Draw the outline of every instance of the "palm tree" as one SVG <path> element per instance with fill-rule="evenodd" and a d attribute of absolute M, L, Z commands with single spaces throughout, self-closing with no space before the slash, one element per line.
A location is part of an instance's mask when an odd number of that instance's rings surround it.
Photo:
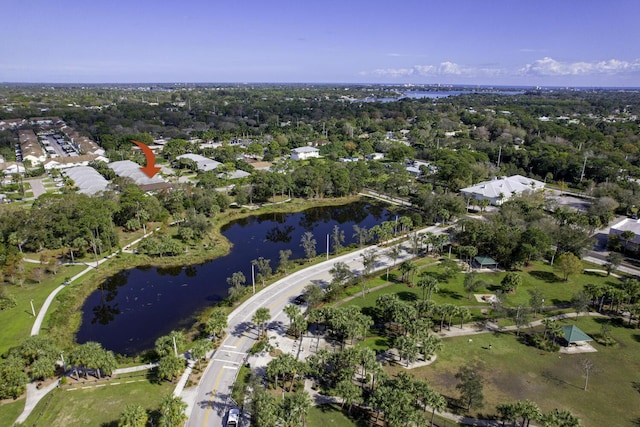
<path fill-rule="evenodd" d="M 281 417 L 284 427 L 295 427 L 304 425 L 307 413 L 312 404 L 311 398 L 308 392 L 302 391 L 303 392 L 298 392 L 285 396 L 282 405 L 283 408 Z"/>
<path fill-rule="evenodd" d="M 515 404 L 513 403 L 505 403 L 499 404 L 496 408 L 500 418 L 502 422 L 503 427 L 504 427 L 506 422 L 514 423 L 517 418 Z"/>
<path fill-rule="evenodd" d="M 400 257 L 402 248 L 399 244 L 398 245 L 394 245 L 390 250 L 389 252 L 389 256 L 393 259 L 393 267 L 395 268 L 397 260 Z"/>
<path fill-rule="evenodd" d="M 537 404 L 529 400 L 523 401 L 517 401 L 515 404 L 515 414 L 522 417 L 522 427 L 528 427 L 531 421 L 532 420 L 536 421 L 542 419 L 542 414 Z"/>
<path fill-rule="evenodd" d="M 633 240 L 635 236 L 634 232 L 630 230 L 624 230 L 620 235 L 620 236 L 624 241 L 625 242 L 624 247 L 626 253 L 628 250 L 628 245 L 629 241 Z"/>
<path fill-rule="evenodd" d="M 227 326 L 227 314 L 222 307 L 215 307 L 212 312 L 205 325 L 206 332 L 213 335 L 213 341 L 215 342 L 218 336 L 221 336 L 222 333 Z"/>
<path fill-rule="evenodd" d="M 409 273 L 415 269 L 415 265 L 412 261 L 408 260 L 404 261 L 400 264 L 401 277 L 403 282 L 407 282 L 407 277 Z"/>
<path fill-rule="evenodd" d="M 148 419 L 148 415 L 145 409 L 141 405 L 137 404 L 127 404 L 119 418 L 118 427 L 145 427 L 147 423 Z"/>
<path fill-rule="evenodd" d="M 160 407 L 160 412 L 159 427 L 172 427 L 181 426 L 187 419 L 185 412 L 187 408 L 187 404 L 181 398 L 170 393 L 162 400 Z"/>
<path fill-rule="evenodd" d="M 417 283 L 419 287 L 423 289 L 423 301 L 425 298 L 428 294 L 428 300 L 431 300 L 432 293 L 437 293 L 439 291 L 438 280 L 433 276 L 427 272 L 420 273 L 420 278 Z"/>
<path fill-rule="evenodd" d="M 289 320 L 289 324 L 290 328 L 295 318 L 301 315 L 301 311 L 298 306 L 291 304 L 286 305 L 283 310 L 287 316 Z"/>
<path fill-rule="evenodd" d="M 252 323 L 258 327 L 259 331 L 258 338 L 262 337 L 264 330 L 265 323 L 271 319 L 271 315 L 269 309 L 265 307 L 262 307 L 257 309 L 252 318 Z"/>
<path fill-rule="evenodd" d="M 467 307 L 459 306 L 457 310 L 457 314 L 460 318 L 460 327 L 462 330 L 464 321 L 470 318 L 471 314 L 468 308 Z"/>
<path fill-rule="evenodd" d="M 344 379 L 336 384 L 335 388 L 333 389 L 333 393 L 342 399 L 341 407 L 343 410 L 346 403 L 348 406 L 348 413 L 349 415 L 352 408 L 354 402 L 362 398 L 362 390 L 350 379 Z"/>
<path fill-rule="evenodd" d="M 198 361 L 198 366 L 201 370 L 201 360 L 205 357 L 207 352 L 212 348 L 212 343 L 207 339 L 200 339 L 192 342 L 192 347 L 190 351 L 192 357 Z"/>
<path fill-rule="evenodd" d="M 435 412 L 437 411 L 440 413 L 444 411 L 447 406 L 447 402 L 446 398 L 437 392 L 435 390 L 431 389 L 427 399 L 427 403 L 432 409 L 432 413 L 430 421 L 430 425 L 433 426 L 434 422 Z"/>

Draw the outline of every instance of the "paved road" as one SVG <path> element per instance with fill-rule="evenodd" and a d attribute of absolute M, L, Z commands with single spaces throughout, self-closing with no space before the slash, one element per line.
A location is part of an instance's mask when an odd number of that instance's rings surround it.
<path fill-rule="evenodd" d="M 239 368 L 256 339 L 256 332 L 251 325 L 251 319 L 256 310 L 262 306 L 270 309 L 272 319 L 269 328 L 283 327 L 287 322 L 282 310 L 294 298 L 310 283 L 327 284 L 331 279 L 330 270 L 337 261 L 345 262 L 353 272 L 361 273 L 363 268 L 361 255 L 366 248 L 318 264 L 292 274 L 263 289 L 232 312 L 228 319 L 228 335 L 214 354 L 199 384 L 196 392 L 187 391 L 181 395 L 189 405 L 187 412 L 189 416 L 187 426 L 192 427 L 208 426 L 223 427 L 228 410 L 234 405 L 230 400 L 230 393 Z M 376 248 L 379 254 L 376 270 L 382 270 L 393 264 L 393 260 L 384 255 L 389 249 Z M 420 232 L 444 232 L 442 228 L 430 227 Z M 398 262 L 413 257 L 404 250 Z"/>

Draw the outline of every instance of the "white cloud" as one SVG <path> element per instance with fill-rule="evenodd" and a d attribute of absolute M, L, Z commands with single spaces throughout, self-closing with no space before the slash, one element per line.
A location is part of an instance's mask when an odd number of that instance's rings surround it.
<path fill-rule="evenodd" d="M 631 62 L 614 59 L 604 61 L 588 62 L 583 61 L 575 62 L 561 62 L 549 57 L 546 57 L 526 65 L 520 70 L 520 74 L 528 75 L 549 76 L 571 76 L 586 75 L 605 74 L 612 75 L 640 71 L 640 60 Z"/>
<path fill-rule="evenodd" d="M 487 81 L 491 80 L 500 81 L 511 78 L 534 77 L 546 77 L 553 79 L 565 76 L 570 77 L 584 77 L 629 76 L 633 73 L 640 73 L 640 59 L 633 61 L 614 59 L 590 62 L 586 61 L 568 62 L 558 61 L 550 57 L 545 57 L 529 64 L 507 68 L 502 68 L 493 64 L 485 64 L 477 66 L 468 66 L 449 61 L 445 61 L 438 64 L 431 64 L 415 65 L 405 68 L 384 68 L 360 72 L 361 76 L 375 76 L 389 79 L 418 78 L 444 78 L 449 77 L 463 79 L 475 79 Z"/>
<path fill-rule="evenodd" d="M 497 68 L 481 67 L 466 67 L 450 61 L 446 61 L 436 65 L 415 65 L 410 68 L 393 68 L 377 69 L 370 72 L 362 72 L 361 75 L 374 75 L 384 77 L 397 78 L 411 76 L 419 76 L 423 77 L 438 76 L 454 76 L 467 77 L 490 76 L 495 76 L 503 73 L 503 71 Z"/>

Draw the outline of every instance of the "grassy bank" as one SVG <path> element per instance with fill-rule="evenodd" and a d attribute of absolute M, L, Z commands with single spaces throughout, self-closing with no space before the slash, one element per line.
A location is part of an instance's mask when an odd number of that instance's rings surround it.
<path fill-rule="evenodd" d="M 500 403 L 528 399 L 534 401 L 546 412 L 554 408 L 566 408 L 580 418 L 583 426 L 622 425 L 634 425 L 640 418 L 640 412 L 637 408 L 638 392 L 634 387 L 640 380 L 640 361 L 637 357 L 639 331 L 619 324 L 611 329 L 617 344 L 608 348 L 592 342 L 597 351 L 593 353 L 574 354 L 548 353 L 523 344 L 513 333 L 475 335 L 472 340 L 462 337 L 445 339 L 443 348 L 432 365 L 410 370 L 411 375 L 428 381 L 437 390 L 449 398 L 457 399 L 459 394 L 455 387 L 457 380 L 453 377 L 461 366 L 471 366 L 482 376 L 484 387 L 484 405 L 470 414 L 476 417 L 485 418 L 495 414 L 495 406 Z M 604 318 L 581 318 L 562 322 L 565 324 L 575 324 L 591 336 L 598 336 Z M 596 367 L 590 377 L 587 391 L 583 390 L 585 379 L 579 363 L 585 359 L 592 361 Z M 401 367 L 391 366 L 388 371 L 393 374 L 403 371 Z"/>
<path fill-rule="evenodd" d="M 33 283 L 29 280 L 22 286 L 7 286 L 6 291 L 14 297 L 17 304 L 14 308 L 0 311 L 0 323 L 2 326 L 2 332 L 0 335 L 0 354 L 4 354 L 8 349 L 14 346 L 19 345 L 22 340 L 30 335 L 31 329 L 35 320 L 31 307 L 31 300 L 37 315 L 46 298 L 54 289 L 62 284 L 66 278 L 73 276 L 84 269 L 86 267 L 80 266 L 62 266 L 55 276 L 49 275 L 45 276 L 41 283 Z M 30 269 L 38 267 L 38 264 L 27 263 L 25 267 L 28 275 Z"/>
<path fill-rule="evenodd" d="M 167 382 L 159 383 L 153 383 L 145 379 L 138 382 L 114 384 L 119 382 L 116 378 L 104 386 L 85 389 L 69 390 L 69 386 L 53 390 L 39 403 L 23 425 L 28 427 L 37 426 L 67 427 L 102 426 L 117 426 L 119 416 L 127 404 L 139 404 L 154 416 L 154 426 L 158 420 L 158 409 L 163 396 L 172 392 L 174 385 Z"/>

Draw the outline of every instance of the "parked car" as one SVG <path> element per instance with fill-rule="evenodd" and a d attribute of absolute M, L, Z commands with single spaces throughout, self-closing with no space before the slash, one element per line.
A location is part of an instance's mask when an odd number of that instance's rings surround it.
<path fill-rule="evenodd" d="M 227 417 L 226 427 L 236 427 L 239 425 L 240 411 L 239 409 L 235 408 L 229 410 Z"/>

